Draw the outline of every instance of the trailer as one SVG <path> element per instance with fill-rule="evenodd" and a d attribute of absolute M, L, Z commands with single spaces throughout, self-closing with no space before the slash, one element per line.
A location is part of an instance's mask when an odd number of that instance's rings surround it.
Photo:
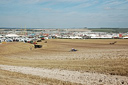
<path fill-rule="evenodd" d="M 38 45 L 34 44 L 34 48 L 42 48 L 42 45 Z"/>

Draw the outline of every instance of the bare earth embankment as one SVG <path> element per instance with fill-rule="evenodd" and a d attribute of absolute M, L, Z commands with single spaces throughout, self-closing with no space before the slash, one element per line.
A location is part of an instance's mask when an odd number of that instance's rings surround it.
<path fill-rule="evenodd" d="M 56 85 L 75 85 L 79 84 L 88 85 L 127 85 L 128 83 L 128 51 L 127 53 L 128 47 L 128 40 L 123 40 L 108 39 L 100 40 L 96 39 L 84 40 L 58 40 L 54 39 L 56 40 L 48 40 L 47 39 L 48 43 L 44 43 L 44 41 L 43 41 L 37 44 L 43 44 L 43 48 L 30 50 L 30 47 L 34 46 L 32 44 L 24 43 L 20 43 L 12 42 L 14 43 L 1 44 L 0 47 L 0 85 L 47 85 L 51 84 Z M 71 48 L 75 48 L 79 51 L 73 52 L 69 52 Z M 108 43 L 116 41 L 118 42 L 114 45 L 111 45 Z"/>

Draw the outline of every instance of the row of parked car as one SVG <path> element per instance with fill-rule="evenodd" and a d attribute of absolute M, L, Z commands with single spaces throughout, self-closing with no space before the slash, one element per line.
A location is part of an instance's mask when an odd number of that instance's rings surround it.
<path fill-rule="evenodd" d="M 0 38 L 0 43 L 3 42 L 27 42 L 36 41 L 40 41 L 40 38 L 8 38 L 4 37 L 6 38 Z"/>

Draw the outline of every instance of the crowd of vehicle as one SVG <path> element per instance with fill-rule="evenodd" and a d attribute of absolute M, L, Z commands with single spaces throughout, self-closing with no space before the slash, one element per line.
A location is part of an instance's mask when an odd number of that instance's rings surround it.
<path fill-rule="evenodd" d="M 18 38 L 12 37 L 8 38 L 6 37 L 2 37 L 4 38 L 0 38 L 0 43 L 5 42 L 23 42 L 28 43 L 26 42 L 30 43 L 34 43 L 35 41 L 40 42 L 41 42 L 41 38 L 34 38 L 22 37 L 16 37 Z"/>

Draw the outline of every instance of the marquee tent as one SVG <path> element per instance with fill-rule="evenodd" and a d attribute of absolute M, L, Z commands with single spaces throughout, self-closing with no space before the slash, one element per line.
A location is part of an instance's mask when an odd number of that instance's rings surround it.
<path fill-rule="evenodd" d="M 16 34 L 7 34 L 6 37 L 20 37 Z"/>

